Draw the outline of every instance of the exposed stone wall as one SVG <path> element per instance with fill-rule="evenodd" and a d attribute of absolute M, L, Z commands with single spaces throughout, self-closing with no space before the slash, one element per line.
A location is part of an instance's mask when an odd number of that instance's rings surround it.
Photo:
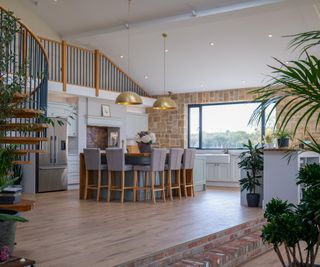
<path fill-rule="evenodd" d="M 169 111 L 160 111 L 149 108 L 147 111 L 149 115 L 149 130 L 155 133 L 157 138 L 157 146 L 169 148 L 172 147 L 187 147 L 187 142 L 188 112 L 187 110 L 188 104 L 199 104 L 225 102 L 234 102 L 249 101 L 255 99 L 256 95 L 250 93 L 254 88 L 249 88 L 247 89 L 238 89 L 215 91 L 204 92 L 186 93 L 173 95 L 172 97 L 176 102 L 178 107 L 177 110 Z M 313 126 L 308 127 L 310 131 L 320 142 L 320 132 L 315 130 L 314 128 L 316 117 L 313 117 L 308 124 Z M 304 132 L 302 128 L 300 128 L 294 141 L 296 145 L 299 143 L 298 139 L 311 139 L 304 136 Z M 294 116 L 291 122 L 288 126 L 289 131 L 293 132 L 294 126 L 298 119 L 298 116 Z"/>

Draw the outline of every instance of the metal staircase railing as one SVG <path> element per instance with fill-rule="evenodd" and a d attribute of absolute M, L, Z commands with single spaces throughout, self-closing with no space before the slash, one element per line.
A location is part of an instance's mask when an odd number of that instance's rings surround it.
<path fill-rule="evenodd" d="M 46 126 L 43 122 L 46 114 L 48 91 L 48 56 L 38 37 L 26 26 L 10 12 L 0 7 L 0 89 L 0 109 L 0 147 L 6 147 L 14 145 L 14 149 L 18 156 L 17 164 L 30 163 L 30 153 L 37 153 L 41 148 L 41 142 L 46 140 Z"/>

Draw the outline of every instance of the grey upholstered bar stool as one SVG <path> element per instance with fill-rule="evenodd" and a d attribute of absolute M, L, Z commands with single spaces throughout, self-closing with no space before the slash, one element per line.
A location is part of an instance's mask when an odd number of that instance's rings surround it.
<path fill-rule="evenodd" d="M 196 150 L 194 149 L 185 149 L 184 151 L 181 169 L 182 169 L 183 174 L 182 177 L 181 188 L 183 188 L 185 197 L 189 196 L 188 195 L 188 192 L 187 188 L 191 188 L 191 196 L 195 197 L 194 184 L 193 175 L 193 171 L 195 159 Z M 191 170 L 190 173 L 190 179 L 188 182 L 187 177 L 187 170 Z"/>
<path fill-rule="evenodd" d="M 145 197 L 146 199 L 146 195 L 147 189 L 150 189 L 152 197 L 153 202 L 156 203 L 156 199 L 155 192 L 160 191 L 161 191 L 161 194 L 163 201 L 166 201 L 165 196 L 165 164 L 167 152 L 167 150 L 165 149 L 154 148 L 153 150 L 152 148 L 151 159 L 151 164 L 149 165 L 135 165 L 134 168 L 134 179 L 136 182 L 136 189 L 138 190 L 142 190 L 142 188 L 145 192 Z M 145 172 L 144 180 L 144 187 L 138 187 L 138 172 Z M 155 185 L 155 174 L 158 172 L 160 175 L 160 183 L 159 185 Z M 150 178 L 150 186 L 148 186 L 148 175 Z"/>
<path fill-rule="evenodd" d="M 167 172 L 167 191 L 169 194 L 171 200 L 173 200 L 172 192 L 173 188 L 178 190 L 179 197 L 181 200 L 181 189 L 180 174 L 182 158 L 184 151 L 183 149 L 179 148 L 171 148 L 170 151 L 168 164 L 165 169 Z M 176 183 L 172 184 L 172 174 L 173 170 L 175 173 L 175 182 Z"/>
<path fill-rule="evenodd" d="M 125 202 L 124 201 L 124 196 L 125 190 L 133 190 L 133 200 L 135 203 L 136 197 L 135 181 L 133 181 L 133 186 L 126 186 L 125 183 L 125 173 L 129 171 L 132 171 L 133 169 L 132 165 L 126 165 L 125 162 L 125 157 L 124 152 L 122 148 L 107 148 L 106 151 L 106 155 L 108 167 L 108 194 L 107 201 L 110 202 L 110 193 L 113 191 L 120 191 L 121 193 L 121 203 Z M 113 181 L 115 177 L 114 174 L 116 172 L 120 172 L 121 176 L 120 186 L 115 185 L 115 181 Z"/>
<path fill-rule="evenodd" d="M 88 194 L 88 190 L 97 190 L 97 193 L 96 198 L 98 202 L 100 198 L 100 192 L 102 188 L 106 188 L 109 186 L 105 185 L 101 185 L 102 181 L 101 177 L 102 171 L 106 171 L 107 169 L 107 165 L 105 164 L 101 164 L 101 158 L 100 149 L 98 148 L 86 148 L 88 149 L 84 149 L 85 169 L 86 169 L 85 176 L 85 190 L 84 199 L 87 199 Z M 98 173 L 98 177 L 97 184 L 90 184 L 89 186 L 89 171 L 95 171 Z"/>

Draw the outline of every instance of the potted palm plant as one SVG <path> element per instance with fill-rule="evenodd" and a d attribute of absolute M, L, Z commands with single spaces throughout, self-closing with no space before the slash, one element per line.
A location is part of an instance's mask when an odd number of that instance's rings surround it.
<path fill-rule="evenodd" d="M 320 242 L 320 205 L 319 201 L 320 189 L 320 164 L 311 164 L 306 166 L 299 171 L 297 184 L 304 184 L 304 193 L 300 204 L 296 207 L 286 201 L 278 199 L 272 199 L 266 206 L 264 216 L 267 220 L 267 224 L 263 227 L 262 235 L 263 241 L 272 244 L 274 249 L 278 256 L 283 267 L 299 267 L 316 266 L 315 261 L 318 253 Z M 280 246 L 285 247 L 282 254 Z"/>
<path fill-rule="evenodd" d="M 261 186 L 261 182 L 263 167 L 263 154 L 261 146 L 259 144 L 253 145 L 251 141 L 252 140 L 248 140 L 248 144 L 244 144 L 245 151 L 241 153 L 239 157 L 240 161 L 238 164 L 239 167 L 246 171 L 246 177 L 239 180 L 240 184 L 241 191 L 246 191 L 248 192 L 246 196 L 247 200 L 248 207 L 258 207 L 260 200 L 260 194 L 256 193 L 256 187 Z"/>
<path fill-rule="evenodd" d="M 309 54 L 310 48 L 320 45 L 320 31 L 312 31 L 293 35 L 289 47 L 302 50 L 298 60 L 292 60 L 288 64 L 275 59 L 282 66 L 278 67 L 271 67 L 274 70 L 270 77 L 272 81 L 266 86 L 253 91 L 260 96 L 256 99 L 261 103 L 251 117 L 251 121 L 259 120 L 264 116 L 264 112 L 271 106 L 271 111 L 277 110 L 277 115 L 276 124 L 279 130 L 284 130 L 293 125 L 293 138 L 301 127 L 310 136 L 311 142 L 305 142 L 301 140 L 305 148 L 314 152 L 320 153 L 320 145 L 314 137 L 307 131 L 311 119 L 315 119 L 314 129 L 317 130 L 320 120 L 319 112 L 320 110 L 320 60 L 317 56 Z M 281 262 L 282 266 L 298 266 L 304 267 L 319 266 L 314 263 L 319 250 L 320 236 L 320 204 L 319 200 L 320 190 L 320 168 L 319 164 L 306 165 L 306 166 L 300 170 L 298 177 L 298 184 L 303 184 L 304 190 L 302 199 L 298 206 L 294 207 L 288 203 L 281 200 L 273 200 L 267 204 L 265 216 L 268 222 L 263 230 L 262 235 L 263 241 L 273 244 L 275 250 Z M 282 255 L 279 249 L 280 245 L 284 245 L 285 251 L 285 256 Z M 304 241 L 306 254 L 303 256 L 301 245 Z"/>
<path fill-rule="evenodd" d="M 289 146 L 289 142 L 291 138 L 291 137 L 290 133 L 284 130 L 280 130 L 282 131 L 279 131 L 274 134 L 277 139 L 278 147 L 281 148 L 288 148 Z"/>

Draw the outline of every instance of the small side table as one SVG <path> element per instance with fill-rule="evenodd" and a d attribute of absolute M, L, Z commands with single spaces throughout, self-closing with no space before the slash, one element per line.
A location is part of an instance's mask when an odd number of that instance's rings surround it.
<path fill-rule="evenodd" d="M 3 267 L 26 267 L 31 266 L 31 267 L 35 266 L 35 263 L 37 263 L 33 260 L 23 258 L 26 260 L 22 262 L 20 257 L 11 256 L 7 263 L 0 263 L 0 266 Z"/>

